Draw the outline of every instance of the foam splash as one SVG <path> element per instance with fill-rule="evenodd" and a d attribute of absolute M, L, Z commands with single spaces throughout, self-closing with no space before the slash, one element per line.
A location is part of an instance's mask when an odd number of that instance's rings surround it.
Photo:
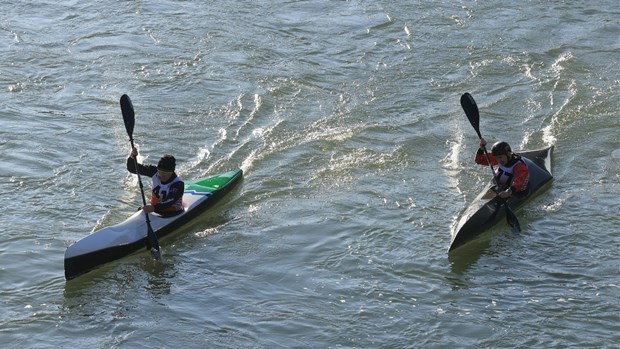
<path fill-rule="evenodd" d="M 448 169 L 455 170 L 459 169 L 460 167 L 459 155 L 463 149 L 463 145 L 462 145 L 464 141 L 462 132 L 456 136 L 456 140 L 452 141 L 453 140 L 447 140 L 446 143 L 449 147 L 450 151 L 448 153 L 442 160 Z"/>
<path fill-rule="evenodd" d="M 192 169 L 196 167 L 201 163 L 207 160 L 209 157 L 211 153 L 207 147 L 204 147 L 199 149 L 197 154 L 195 158 L 189 162 L 188 169 Z M 180 172 L 182 172 L 187 169 L 184 169 Z"/>

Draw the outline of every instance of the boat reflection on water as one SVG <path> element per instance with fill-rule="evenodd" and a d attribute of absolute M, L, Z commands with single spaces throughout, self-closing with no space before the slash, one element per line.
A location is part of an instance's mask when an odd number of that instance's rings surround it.
<path fill-rule="evenodd" d="M 487 234 L 482 234 L 479 238 L 472 241 L 464 248 L 456 250 L 448 254 L 448 258 L 451 270 L 453 274 L 462 275 L 469 270 L 472 266 L 476 264 L 489 248 L 491 244 L 491 233 Z"/>

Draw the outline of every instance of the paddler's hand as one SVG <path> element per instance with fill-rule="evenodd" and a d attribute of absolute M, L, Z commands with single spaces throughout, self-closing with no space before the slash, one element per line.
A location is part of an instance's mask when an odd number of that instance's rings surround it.
<path fill-rule="evenodd" d="M 154 208 L 153 205 L 146 205 L 143 207 L 143 211 L 147 213 L 150 213 L 154 212 Z"/>
<path fill-rule="evenodd" d="M 131 158 L 136 158 L 138 154 L 138 152 L 137 148 L 133 147 L 131 152 L 130 155 Z"/>
<path fill-rule="evenodd" d="M 480 141 L 479 146 L 480 150 L 484 150 L 486 148 L 487 142 L 484 138 L 480 138 Z"/>
<path fill-rule="evenodd" d="M 504 191 L 501 191 L 498 195 L 500 198 L 505 199 L 509 198 L 512 194 L 512 190 L 510 188 Z"/>

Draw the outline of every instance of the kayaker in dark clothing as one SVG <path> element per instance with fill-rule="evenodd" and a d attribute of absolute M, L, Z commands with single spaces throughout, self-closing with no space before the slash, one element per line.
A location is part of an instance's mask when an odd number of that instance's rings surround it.
<path fill-rule="evenodd" d="M 520 155 L 513 153 L 509 144 L 505 142 L 498 142 L 493 145 L 492 149 L 489 154 L 492 164 L 499 166 L 495 171 L 496 177 L 499 181 L 500 188 L 497 188 L 499 197 L 503 199 L 510 197 L 512 195 L 519 196 L 527 194 L 527 186 L 529 179 L 529 171 L 526 163 L 522 160 Z M 488 166 L 489 164 L 485 155 L 484 150 L 487 144 L 485 139 L 481 137 L 479 148 L 475 157 L 475 163 Z"/>
<path fill-rule="evenodd" d="M 150 204 L 143 207 L 143 210 L 148 213 L 154 212 L 163 216 L 173 216 L 183 212 L 182 199 L 184 191 L 184 183 L 181 178 L 176 175 L 175 170 L 175 158 L 171 155 L 165 155 L 159 161 L 157 166 L 151 165 L 144 165 L 137 163 L 136 159 L 138 152 L 137 148 L 133 148 L 127 160 L 127 170 L 132 173 L 136 174 L 136 163 L 140 174 L 152 178 L 152 187 Z"/>

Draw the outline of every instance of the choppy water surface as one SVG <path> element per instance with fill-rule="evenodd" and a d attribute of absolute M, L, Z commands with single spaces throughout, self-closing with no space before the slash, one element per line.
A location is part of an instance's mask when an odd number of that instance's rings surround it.
<path fill-rule="evenodd" d="M 35 2 L 0 3 L 0 154 L 0 188 L 5 205 L 0 242 L 0 345 L 4 348 L 278 348 L 509 348 L 611 348 L 620 341 L 618 202 L 620 173 L 619 105 L 620 10 L 615 1 L 541 2 L 279 1 Z M 163 242 L 164 263 L 153 262 L 147 253 L 136 254 L 66 283 L 62 257 L 67 246 L 96 229 L 122 221 L 141 204 L 136 180 L 123 169 L 129 146 L 117 101 L 124 92 L 131 96 L 138 117 L 134 136 L 146 163 L 168 152 L 179 158 L 179 175 L 189 179 L 241 167 L 245 172 L 244 182 L 200 220 Z M 488 180 L 488 169 L 472 164 L 478 140 L 457 102 L 462 92 L 470 92 L 479 102 L 482 134 L 489 140 L 505 139 L 520 150 L 555 145 L 553 185 L 517 214 L 524 232 L 516 236 L 502 223 L 457 253 L 447 256 L 453 223 Z"/>

